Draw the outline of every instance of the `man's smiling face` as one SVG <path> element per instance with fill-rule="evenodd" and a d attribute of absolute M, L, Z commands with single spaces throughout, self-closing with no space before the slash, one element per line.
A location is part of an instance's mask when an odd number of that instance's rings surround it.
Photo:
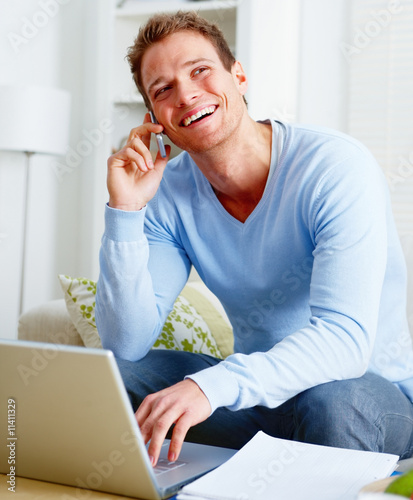
<path fill-rule="evenodd" d="M 191 153 L 199 153 L 210 149 L 226 140 L 241 123 L 241 119 L 246 110 L 243 96 L 247 88 L 246 78 L 240 63 L 235 63 L 230 72 L 225 69 L 214 46 L 202 35 L 187 31 L 182 31 L 169 36 L 165 39 L 152 45 L 145 53 L 142 60 L 142 81 L 156 117 L 171 141 L 181 148 Z"/>

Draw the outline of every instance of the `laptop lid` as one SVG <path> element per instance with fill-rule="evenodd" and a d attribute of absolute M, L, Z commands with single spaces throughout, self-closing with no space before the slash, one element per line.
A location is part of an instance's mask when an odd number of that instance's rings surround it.
<path fill-rule="evenodd" d="M 151 500 L 159 500 L 175 493 L 181 486 L 226 461 L 236 451 L 216 447 L 186 443 L 179 458 L 178 466 L 171 470 L 166 467 L 158 471 L 152 468 L 112 351 L 71 346 L 22 341 L 0 340 L 0 454 L 0 472 L 10 473 L 12 465 L 16 475 L 31 478 Z M 163 446 L 163 454 L 161 464 L 166 461 L 167 446 Z"/>

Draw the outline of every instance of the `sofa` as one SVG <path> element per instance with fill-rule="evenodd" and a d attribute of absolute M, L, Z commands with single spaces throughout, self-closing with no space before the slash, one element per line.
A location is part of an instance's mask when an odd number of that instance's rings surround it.
<path fill-rule="evenodd" d="M 21 315 L 18 326 L 18 339 L 97 348 L 102 348 L 94 317 L 96 282 L 87 278 L 75 278 L 65 275 L 58 275 L 63 297 L 46 303 L 31 309 Z M 233 352 L 233 335 L 230 323 L 220 302 L 200 280 L 189 281 L 177 299 L 153 347 L 155 349 L 174 349 L 209 354 L 223 359 Z"/>

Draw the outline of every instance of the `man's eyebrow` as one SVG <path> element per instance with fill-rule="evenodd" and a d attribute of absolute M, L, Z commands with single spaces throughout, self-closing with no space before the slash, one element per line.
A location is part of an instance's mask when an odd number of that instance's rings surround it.
<path fill-rule="evenodd" d="M 214 63 L 214 61 L 207 58 L 205 58 L 201 57 L 193 60 L 186 61 L 183 65 L 183 67 L 189 67 L 199 63 L 200 62 L 205 62 Z M 160 83 L 164 81 L 165 82 L 167 81 L 165 77 L 161 76 L 160 76 L 154 80 L 148 87 L 147 93 L 150 94 L 153 88 L 157 86 Z"/>

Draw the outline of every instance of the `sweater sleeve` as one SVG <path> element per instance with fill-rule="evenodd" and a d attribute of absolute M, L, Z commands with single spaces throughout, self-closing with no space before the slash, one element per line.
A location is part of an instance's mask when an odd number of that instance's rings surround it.
<path fill-rule="evenodd" d="M 145 228 L 147 207 L 138 212 L 128 212 L 105 207 L 105 228 L 100 251 L 100 273 L 97 285 L 95 317 L 98 331 L 101 338 L 103 347 L 112 350 L 117 357 L 130 360 L 138 360 L 145 356 L 158 336 L 177 296 L 186 282 L 189 274 L 190 263 L 185 253 L 173 239 L 163 237 L 161 229 L 149 245 Z"/>
<path fill-rule="evenodd" d="M 208 398 L 213 410 L 221 406 L 234 410 L 260 405 L 272 408 L 277 407 L 300 392 L 317 385 L 331 381 L 359 377 L 366 371 L 375 339 L 382 287 L 386 269 L 387 247 L 386 214 L 388 203 L 384 180 L 375 161 L 367 154 L 362 153 L 353 158 L 337 162 L 335 166 L 327 170 L 315 186 L 311 186 L 311 203 L 301 203 L 301 213 L 306 213 L 307 229 L 313 241 L 313 261 L 309 298 L 309 316 L 307 324 L 288 335 L 266 352 L 237 353 L 230 356 L 220 364 L 190 376 L 200 387 Z"/>

